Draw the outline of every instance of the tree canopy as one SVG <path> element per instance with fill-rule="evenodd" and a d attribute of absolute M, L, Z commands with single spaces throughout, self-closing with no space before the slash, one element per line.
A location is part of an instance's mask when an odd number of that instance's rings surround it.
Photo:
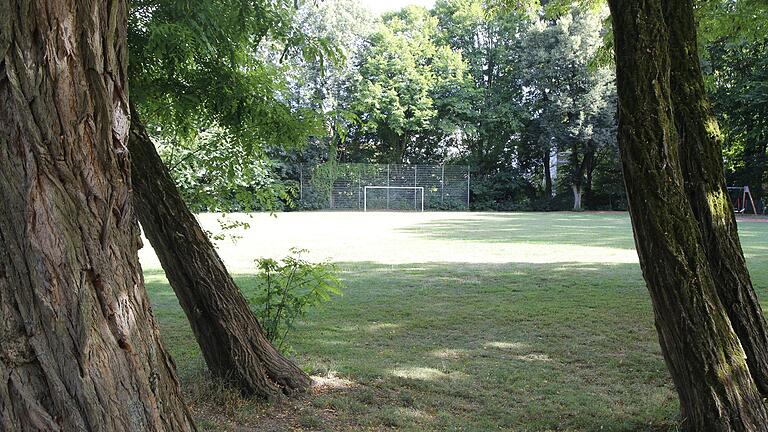
<path fill-rule="evenodd" d="M 610 22 L 604 2 L 439 0 L 431 10 L 413 6 L 375 18 L 355 0 L 248 2 L 229 0 L 205 3 L 188 14 L 184 2 L 157 0 L 135 2 L 129 28 L 132 58 L 130 73 L 134 98 L 188 202 L 197 210 L 230 210 L 297 206 L 295 190 L 302 164 L 317 165 L 333 159 L 340 162 L 469 164 L 473 170 L 472 204 L 479 209 L 626 209 L 615 136 L 616 117 Z M 766 180 L 765 83 L 766 5 L 758 0 L 712 0 L 696 2 L 702 60 L 710 93 L 723 130 L 728 184 L 749 186 L 761 198 Z"/>

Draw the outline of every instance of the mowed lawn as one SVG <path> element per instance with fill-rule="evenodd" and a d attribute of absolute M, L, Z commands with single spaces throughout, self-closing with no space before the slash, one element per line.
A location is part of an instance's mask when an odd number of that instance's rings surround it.
<path fill-rule="evenodd" d="M 231 232 L 243 238 L 219 243 L 220 252 L 243 290 L 253 288 L 253 258 L 284 256 L 291 247 L 309 248 L 311 259 L 330 259 L 339 265 L 346 288 L 344 296 L 310 313 L 290 339 L 296 361 L 311 375 L 327 378 L 324 385 L 279 406 L 242 398 L 211 381 L 188 324 L 149 246 L 140 253 L 161 333 L 176 362 L 185 392 L 203 430 L 334 430 L 601 431 L 677 430 L 678 403 L 658 345 L 650 303 L 634 250 L 630 221 L 625 213 L 318 213 L 236 216 L 252 225 L 250 229 Z M 740 221 L 741 235 L 753 279 L 761 299 L 768 303 L 768 223 Z M 210 231 L 217 231 L 216 215 L 201 215 L 201 222 Z"/>

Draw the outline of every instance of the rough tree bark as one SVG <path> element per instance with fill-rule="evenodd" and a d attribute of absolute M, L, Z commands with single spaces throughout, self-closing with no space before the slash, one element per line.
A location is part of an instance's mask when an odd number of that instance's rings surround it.
<path fill-rule="evenodd" d="M 193 330 L 209 369 L 213 375 L 223 379 L 243 392 L 271 399 L 278 399 L 283 395 L 305 390 L 311 383 L 310 378 L 294 364 L 279 353 L 265 337 L 258 322 L 207 236 L 185 204 L 138 116 L 133 109 L 129 145 L 133 162 L 134 196 L 142 226 L 160 261 Z"/>
<path fill-rule="evenodd" d="M 609 0 L 614 28 L 619 104 L 619 141 L 630 210 L 640 262 L 652 301 L 661 348 L 679 395 L 684 429 L 698 431 L 768 431 L 768 414 L 748 368 L 743 350 L 718 294 L 702 237 L 685 189 L 679 155 L 678 136 L 673 115 L 670 80 L 670 56 L 683 54 L 669 51 L 669 29 L 665 21 L 663 0 Z"/>
<path fill-rule="evenodd" d="M 126 2 L 86 0 L 30 1 L 0 0 L 0 227 L 0 431 L 124 431 L 194 430 L 194 424 L 182 398 L 173 363 L 162 345 L 144 286 L 137 255 L 140 239 L 132 203 L 129 159 L 127 149 L 129 114 L 126 81 Z"/>
<path fill-rule="evenodd" d="M 747 355 L 747 360 L 752 376 L 763 395 L 768 395 L 768 328 L 750 278 L 738 235 L 735 216 L 727 191 L 723 169 L 721 136 L 713 110 L 707 96 L 699 62 L 697 47 L 696 25 L 691 0 L 665 0 L 665 15 L 670 33 L 670 52 L 677 53 L 671 56 L 671 97 L 680 147 L 680 158 L 687 194 L 703 237 L 704 247 L 719 296 L 726 308 L 733 327 Z"/>

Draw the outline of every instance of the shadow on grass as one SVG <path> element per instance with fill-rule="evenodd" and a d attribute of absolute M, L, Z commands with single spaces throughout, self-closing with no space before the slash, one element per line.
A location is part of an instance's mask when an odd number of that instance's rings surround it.
<path fill-rule="evenodd" d="M 284 415 L 286 428 L 349 430 L 392 428 L 407 430 L 481 430 L 500 429 L 557 430 L 665 430 L 675 425 L 677 402 L 658 347 L 651 309 L 637 264 L 574 263 L 542 264 L 515 263 L 505 264 L 432 263 L 392 265 L 364 262 L 338 263 L 346 286 L 345 295 L 306 316 L 289 341 L 298 354 L 297 361 L 314 375 L 336 374 L 357 384 L 352 388 L 320 391 L 288 403 L 288 411 L 243 403 L 225 417 L 243 424 L 257 424 L 265 418 Z M 194 340 L 173 294 L 161 274 L 147 272 L 147 282 L 164 339 L 179 365 L 186 388 L 203 419 L 221 414 L 204 401 L 212 399 L 208 391 L 200 391 L 201 359 Z M 237 281 L 246 293 L 254 288 L 254 276 L 238 274 Z"/>

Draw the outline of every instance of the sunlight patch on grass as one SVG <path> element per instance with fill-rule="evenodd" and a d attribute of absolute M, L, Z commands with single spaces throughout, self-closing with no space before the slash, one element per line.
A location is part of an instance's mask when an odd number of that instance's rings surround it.
<path fill-rule="evenodd" d="M 416 409 L 411 407 L 405 408 L 398 408 L 398 413 L 402 416 L 410 418 L 416 420 L 431 420 L 435 417 L 421 410 Z"/>
<path fill-rule="evenodd" d="M 468 354 L 468 350 L 462 349 L 442 349 L 436 350 L 431 352 L 430 355 L 437 358 L 444 359 L 458 359 Z"/>
<path fill-rule="evenodd" d="M 362 325 L 344 326 L 340 330 L 344 332 L 356 332 L 363 331 L 368 333 L 389 332 L 393 332 L 393 331 L 401 328 L 403 326 L 400 324 L 383 322 L 381 323 L 374 322 L 366 325 Z"/>
<path fill-rule="evenodd" d="M 577 269 L 580 271 L 589 271 L 593 272 L 600 271 L 603 269 L 597 267 L 580 265 L 576 267 L 575 267 L 571 265 L 566 265 L 564 266 L 559 266 L 552 269 L 555 271 L 569 271 L 571 272 Z"/>
<path fill-rule="evenodd" d="M 167 279 L 165 275 L 162 271 L 155 272 L 149 273 L 145 271 L 144 276 L 145 283 L 168 283 Z"/>
<path fill-rule="evenodd" d="M 326 376 L 311 376 L 312 382 L 312 388 L 317 389 L 343 389 L 355 387 L 357 384 L 350 380 L 338 377 L 334 371 L 330 371 Z"/>
<path fill-rule="evenodd" d="M 618 263 L 637 263 L 638 259 L 631 238 L 631 226 L 622 218 L 609 230 L 601 227 L 601 233 L 587 225 L 578 229 L 552 227 L 552 216 L 548 214 L 487 213 L 385 213 L 338 212 L 311 212 L 307 213 L 278 213 L 276 217 L 265 214 L 229 214 L 226 219 L 247 220 L 251 229 L 232 229 L 228 234 L 241 237 L 237 242 L 226 240 L 216 242 L 219 253 L 231 272 L 253 273 L 254 260 L 263 257 L 277 258 L 287 255 L 291 246 L 309 250 L 308 259 L 316 261 L 330 259 L 336 262 L 364 262 L 391 265 L 422 263 Z M 146 247 L 139 252 L 144 269 L 160 268 L 159 261 L 146 240 Z M 197 217 L 204 229 L 217 231 L 219 214 L 202 214 Z M 570 226 L 579 221 L 596 222 L 584 217 L 562 216 L 556 219 L 570 222 Z M 415 266 L 410 271 L 421 272 L 423 268 Z M 570 238 L 559 234 L 571 230 Z M 615 236 L 621 241 L 612 241 Z"/>
<path fill-rule="evenodd" d="M 524 343 L 516 342 L 489 342 L 484 344 L 484 348 L 493 348 L 509 350 L 521 350 L 529 348 L 528 344 Z"/>
<path fill-rule="evenodd" d="M 469 376 L 461 372 L 455 371 L 448 373 L 446 373 L 437 369 L 425 367 L 410 367 L 391 370 L 391 374 L 400 378 L 428 381 L 436 381 L 459 380 L 465 379 Z"/>
<path fill-rule="evenodd" d="M 522 361 L 531 362 L 551 362 L 552 360 L 548 355 L 544 354 L 536 353 L 531 354 L 523 355 L 518 355 L 512 356 L 513 359 Z"/>
<path fill-rule="evenodd" d="M 391 330 L 398 329 L 402 327 L 402 325 L 393 323 L 376 323 L 366 326 L 365 330 L 369 332 L 378 332 L 384 330 Z"/>

